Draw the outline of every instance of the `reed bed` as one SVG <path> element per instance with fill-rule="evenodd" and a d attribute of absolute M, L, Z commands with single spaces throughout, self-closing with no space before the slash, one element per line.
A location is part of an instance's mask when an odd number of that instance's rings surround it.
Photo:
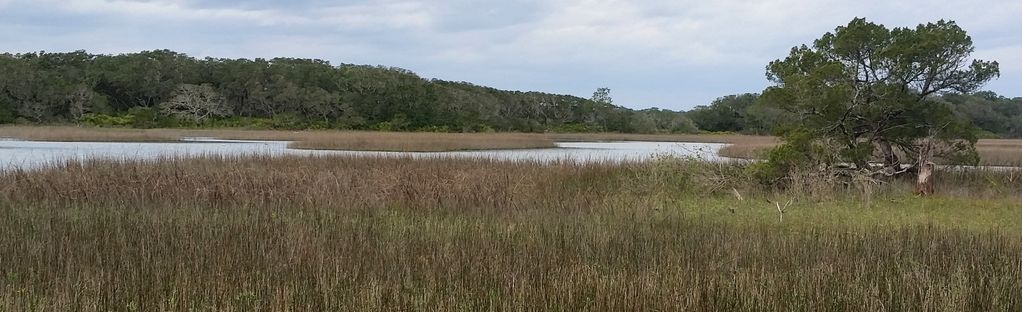
<path fill-rule="evenodd" d="M 63 126 L 0 126 L 0 138 L 4 138 L 37 141 L 82 142 L 172 142 L 180 140 L 182 132 L 177 130 L 163 129 L 139 129 L 117 128 L 91 128 Z"/>
<path fill-rule="evenodd" d="M 1011 166 L 1022 166 L 1022 139 L 983 139 L 978 141 L 977 146 L 977 150 L 980 155 L 982 164 L 988 165 Z"/>
<path fill-rule="evenodd" d="M 761 137 L 760 139 L 754 140 L 736 140 L 730 141 L 728 145 L 722 148 L 719 152 L 720 156 L 741 159 L 759 159 L 763 158 L 767 151 L 781 143 L 781 140 L 775 137 Z"/>
<path fill-rule="evenodd" d="M 293 141 L 290 147 L 304 149 L 379 151 L 431 152 L 469 150 L 551 148 L 557 147 L 553 140 L 545 136 L 537 134 L 497 133 L 428 133 L 364 132 L 323 130 L 299 131 L 212 129 L 141 129 L 74 127 L 39 127 L 9 126 L 0 128 L 0 137 L 37 141 L 88 142 L 177 142 L 184 138 L 198 137 L 243 140 Z"/>
<path fill-rule="evenodd" d="M 638 134 L 616 133 L 548 133 L 547 136 L 557 141 L 576 142 L 603 141 L 639 141 L 662 142 L 714 143 L 734 143 L 749 144 L 763 142 L 777 142 L 776 138 L 768 136 L 740 135 L 741 134 Z"/>
<path fill-rule="evenodd" d="M 1022 162 L 1022 139 L 982 139 L 977 142 L 976 148 L 980 158 L 980 165 L 989 166 L 1019 166 Z M 733 158 L 746 159 L 762 159 L 768 150 L 780 144 L 780 140 L 774 139 L 769 140 L 765 139 L 754 139 L 746 140 L 736 139 L 727 142 L 729 145 L 722 148 L 719 153 L 721 156 Z"/>
<path fill-rule="evenodd" d="M 184 138 L 199 137 L 246 140 L 291 141 L 296 141 L 308 136 L 325 135 L 343 135 L 349 132 L 335 131 L 292 131 L 258 130 L 216 129 L 152 129 L 108 128 L 65 126 L 1 126 L 0 131 L 0 137 L 33 141 L 84 142 L 176 142 Z"/>
<path fill-rule="evenodd" d="M 797 199 L 782 218 L 767 200 L 784 201 L 792 195 L 749 183 L 740 166 L 665 159 L 649 163 L 602 164 L 515 162 L 479 160 L 335 157 L 250 157 L 109 161 L 68 162 L 56 167 L 32 171 L 12 170 L 0 173 L 0 284 L 0 311 L 70 310 L 79 311 L 326 311 L 431 310 L 435 311 L 534 310 L 847 311 L 903 311 L 1019 310 L 1022 306 L 1022 208 L 1017 197 L 1022 188 L 1016 172 L 946 172 L 939 188 L 973 195 L 918 199 L 899 195 L 910 182 L 886 184 L 868 209 L 846 190 L 835 185 L 830 196 Z M 969 188 L 989 190 L 984 196 Z"/>
<path fill-rule="evenodd" d="M 339 135 L 327 135 L 305 136 L 301 140 L 291 143 L 288 147 L 301 149 L 339 150 L 380 151 L 431 152 L 469 150 L 514 149 L 556 148 L 554 141 L 542 135 L 532 134 L 499 133 L 487 134 L 449 133 L 401 133 L 379 132 L 356 132 Z"/>

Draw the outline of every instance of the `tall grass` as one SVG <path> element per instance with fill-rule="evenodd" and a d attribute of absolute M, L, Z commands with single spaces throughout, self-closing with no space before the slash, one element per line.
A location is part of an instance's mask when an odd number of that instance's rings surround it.
<path fill-rule="evenodd" d="M 1019 166 L 1022 162 L 1022 139 L 980 139 L 975 146 L 980 157 L 980 165 L 991 166 Z M 763 158 L 766 152 L 781 143 L 778 139 L 763 139 L 737 139 L 728 141 L 729 145 L 722 148 L 719 153 L 721 156 L 733 158 L 746 159 L 756 159 Z"/>
<path fill-rule="evenodd" d="M 0 138 L 4 138 L 39 141 L 86 142 L 171 142 L 180 140 L 182 132 L 177 130 L 161 129 L 146 129 L 74 127 L 66 126 L 0 126 Z"/>
<path fill-rule="evenodd" d="M 639 134 L 617 133 L 548 133 L 546 135 L 558 141 L 640 141 L 663 142 L 715 143 L 748 144 L 762 142 L 777 142 L 776 138 L 768 136 L 740 135 L 741 134 Z"/>
<path fill-rule="evenodd" d="M 338 150 L 431 152 L 465 150 L 512 149 L 547 148 L 556 148 L 554 141 L 544 136 L 536 134 L 519 134 L 505 133 L 483 134 L 453 133 L 401 133 L 379 132 L 355 132 L 342 135 L 325 135 L 305 136 L 300 140 L 290 144 L 289 147 L 303 149 Z"/>
<path fill-rule="evenodd" d="M 304 149 L 382 151 L 432 152 L 444 151 L 504 149 L 551 148 L 556 147 L 554 141 L 545 136 L 537 134 L 497 133 L 423 133 L 369 132 L 323 130 L 303 131 L 247 130 L 219 129 L 140 129 L 73 127 L 40 127 L 8 126 L 0 128 L 0 137 L 39 141 L 92 142 L 174 142 L 191 137 L 207 137 L 224 139 L 253 140 L 294 141 L 289 147 Z"/>
<path fill-rule="evenodd" d="M 480 160 L 324 157 L 211 157 L 127 162 L 105 161 L 74 162 L 38 171 L 13 170 L 0 174 L 0 277 L 0 310 L 153 311 L 353 310 L 358 311 L 403 310 L 471 311 L 488 310 L 696 310 L 711 311 L 926 310 L 930 311 L 1011 310 L 1022 308 L 1022 245 L 1021 182 L 1006 173 L 983 172 L 944 177 L 944 191 L 981 189 L 994 182 L 1003 187 L 980 197 L 916 199 L 897 195 L 901 182 L 889 183 L 876 203 L 867 209 L 836 185 L 830 199 L 807 197 L 796 202 L 781 222 L 765 199 L 784 200 L 790 195 L 749 183 L 739 166 L 671 160 L 637 164 L 503 162 Z M 741 201 L 730 195 L 735 189 L 747 196 Z"/>
<path fill-rule="evenodd" d="M 763 157 L 767 151 L 781 143 L 780 139 L 773 137 L 761 137 L 761 139 L 755 140 L 736 140 L 730 141 L 728 145 L 722 148 L 719 152 L 720 156 L 741 159 L 758 159 Z"/>
<path fill-rule="evenodd" d="M 976 148 L 981 158 L 981 163 L 987 165 L 1014 166 L 1022 165 L 1022 139 L 982 139 L 978 141 Z"/>

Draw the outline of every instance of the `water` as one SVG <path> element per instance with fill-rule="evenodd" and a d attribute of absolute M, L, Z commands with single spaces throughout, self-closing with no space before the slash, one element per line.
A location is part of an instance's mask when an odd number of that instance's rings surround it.
<path fill-rule="evenodd" d="M 475 157 L 505 160 L 536 160 L 540 161 L 569 160 L 585 162 L 604 161 L 639 161 L 651 159 L 658 155 L 669 155 L 710 160 L 723 160 L 717 153 L 725 144 L 660 142 L 557 142 L 558 148 L 509 150 L 467 151 L 427 153 L 305 150 L 288 149 L 285 141 L 255 141 L 223 140 L 208 138 L 191 138 L 181 142 L 167 143 L 103 142 L 43 142 L 12 140 L 0 140 L 0 169 L 29 169 L 69 160 L 102 159 L 115 159 L 122 160 L 211 155 L 355 155 L 389 157 L 400 156 L 423 157 Z"/>

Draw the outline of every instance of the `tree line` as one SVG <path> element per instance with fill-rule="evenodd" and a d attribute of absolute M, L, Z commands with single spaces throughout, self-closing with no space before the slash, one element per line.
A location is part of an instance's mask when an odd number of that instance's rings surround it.
<path fill-rule="evenodd" d="M 322 128 L 397 131 L 440 131 L 463 132 L 494 131 L 538 132 L 610 132 L 665 133 L 696 132 L 695 124 L 680 112 L 657 109 L 633 110 L 613 105 L 607 89 L 600 89 L 591 99 L 538 92 L 505 91 L 464 82 L 423 79 L 411 71 L 390 67 L 344 64 L 335 66 L 324 60 L 290 58 L 256 59 L 195 58 L 168 49 L 117 55 L 98 55 L 85 52 L 0 54 L 0 123 L 79 123 L 103 126 L 160 127 L 233 127 L 299 129 Z"/>
<path fill-rule="evenodd" d="M 657 109 L 634 110 L 614 105 L 609 89 L 601 88 L 590 98 L 535 92 L 508 91 L 461 82 L 423 79 L 411 71 L 390 67 L 344 64 L 335 66 L 324 60 L 290 58 L 254 59 L 195 58 L 168 49 L 116 55 L 98 55 L 85 52 L 0 54 L 0 123 L 76 123 L 103 126 L 150 127 L 236 127 L 290 129 L 353 129 L 362 130 L 475 132 L 486 131 L 671 133 L 724 132 L 767 135 L 779 133 L 796 118 L 790 110 L 762 101 L 758 93 L 729 95 L 686 112 Z M 975 127 L 982 137 L 1022 138 L 1022 98 L 1007 98 L 991 92 L 979 92 L 972 94 L 953 93 L 934 95 L 932 99 Z"/>
<path fill-rule="evenodd" d="M 792 121 L 799 121 L 798 117 L 791 113 L 767 102 L 760 100 L 760 93 L 746 93 L 720 97 L 708 105 L 698 106 L 686 113 L 701 131 L 714 132 L 727 132 L 748 134 L 767 135 L 783 132 L 785 126 L 792 125 Z M 934 104 L 947 109 L 957 118 L 965 121 L 973 127 L 981 138 L 1022 138 L 1022 97 L 1009 98 L 990 91 L 982 91 L 969 94 L 955 93 L 940 94 L 932 98 Z"/>

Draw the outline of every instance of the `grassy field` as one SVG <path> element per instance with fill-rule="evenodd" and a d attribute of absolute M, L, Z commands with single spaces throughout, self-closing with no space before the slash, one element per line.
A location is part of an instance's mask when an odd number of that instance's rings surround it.
<path fill-rule="evenodd" d="M 297 141 L 312 135 L 334 135 L 387 133 L 389 132 L 369 132 L 326 130 L 289 131 L 283 130 L 206 129 L 188 129 L 184 128 L 166 129 L 101 128 L 95 127 L 57 126 L 0 126 L 0 137 L 40 141 L 126 141 L 130 142 L 145 141 L 176 141 L 183 137 L 214 137 L 228 139 Z M 762 140 L 774 141 L 773 137 L 765 137 L 729 134 L 634 134 L 612 133 L 547 133 L 545 134 L 532 134 L 557 141 L 648 141 L 671 142 L 724 143 Z M 409 132 L 394 132 L 388 134 L 400 134 Z M 487 135 L 490 133 L 478 133 L 478 135 Z"/>
<path fill-rule="evenodd" d="M 720 143 L 730 144 L 720 150 L 720 156 L 744 159 L 759 159 L 766 151 L 780 143 L 777 137 L 727 134 L 630 134 L 608 133 L 557 133 L 535 134 L 513 133 L 426 133 L 338 131 L 332 130 L 310 131 L 246 130 L 224 129 L 143 129 L 37 126 L 0 126 L 0 138 L 12 138 L 39 141 L 144 142 L 175 142 L 187 137 L 209 137 L 225 139 L 292 141 L 291 148 L 304 149 L 380 151 L 434 152 L 468 150 L 551 148 L 556 146 L 555 142 L 600 141 L 648 141 L 671 142 Z M 1022 140 L 1000 139 L 982 139 L 977 145 L 982 165 L 1001 166 L 1019 166 L 1022 162 Z"/>
<path fill-rule="evenodd" d="M 304 149 L 425 152 L 467 150 L 542 148 L 551 148 L 556 146 L 553 140 L 545 136 L 536 134 L 498 133 L 476 133 L 472 134 L 452 133 L 365 132 L 324 130 L 318 131 L 235 130 L 231 129 L 135 129 L 117 128 L 9 126 L 0 128 L 0 137 L 39 141 L 102 142 L 176 142 L 189 137 L 208 137 L 224 139 L 255 140 L 294 141 L 289 147 Z"/>
<path fill-rule="evenodd" d="M 907 195 L 911 183 L 896 181 L 867 188 L 830 186 L 803 193 L 776 190 L 750 182 L 740 165 L 721 165 L 669 159 L 639 164 L 598 164 L 510 162 L 479 160 L 325 157 L 206 158 L 125 162 L 105 161 L 73 162 L 40 171 L 8 171 L 0 174 L 0 287 L 0 311 L 179 311 L 327 310 L 344 311 L 414 310 L 457 311 L 503 310 L 834 311 L 1018 311 L 1022 303 L 1022 172 L 941 171 L 938 188 L 943 196 L 917 198 Z M 781 213 L 768 201 L 792 204 Z"/>
<path fill-rule="evenodd" d="M 340 150 L 431 152 L 465 150 L 516 149 L 539 148 L 549 148 L 556 147 L 555 142 L 546 136 L 535 134 L 523 134 L 501 133 L 486 134 L 464 133 L 404 133 L 382 132 L 352 132 L 350 133 L 319 133 L 303 137 L 299 140 L 290 144 L 289 147 L 303 149 Z"/>
<path fill-rule="evenodd" d="M 1017 166 L 1022 165 L 1022 139 L 982 139 L 977 142 L 976 148 L 980 158 L 980 165 L 999 166 Z M 748 139 L 737 139 L 728 141 L 731 145 L 725 147 L 720 150 L 720 155 L 726 157 L 746 159 L 755 159 L 760 158 L 771 148 L 780 143 L 778 139 L 767 137 L 751 137 Z"/>
<path fill-rule="evenodd" d="M 765 136 L 755 136 L 732 134 L 636 134 L 614 133 L 552 133 L 546 135 L 557 141 L 564 141 L 568 142 L 577 141 L 583 142 L 594 141 L 641 141 L 664 142 L 718 143 L 744 143 L 749 144 L 762 141 L 775 142 L 776 138 Z"/>
<path fill-rule="evenodd" d="M 11 138 L 36 141 L 100 142 L 175 142 L 188 137 L 209 137 L 225 139 L 293 141 L 293 148 L 315 149 L 364 150 L 387 151 L 433 151 L 538 148 L 554 147 L 554 142 L 627 141 L 687 142 L 706 143 L 729 143 L 741 146 L 772 144 L 778 141 L 771 137 L 719 134 L 630 134 L 608 133 L 557 133 L 535 134 L 511 133 L 424 133 L 339 131 L 333 130 L 305 131 L 215 129 L 142 129 L 57 126 L 2 126 L 0 130 L 0 138 Z"/>

